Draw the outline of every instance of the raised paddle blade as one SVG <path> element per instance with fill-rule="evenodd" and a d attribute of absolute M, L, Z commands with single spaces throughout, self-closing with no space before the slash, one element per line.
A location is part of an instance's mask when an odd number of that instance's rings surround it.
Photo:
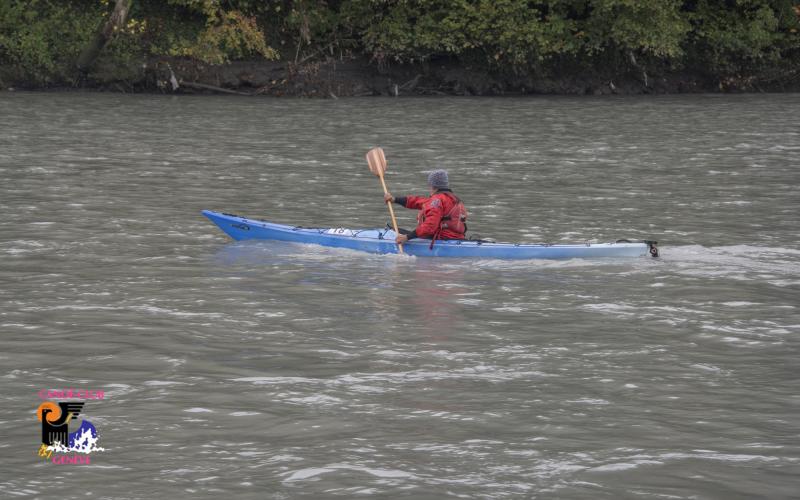
<path fill-rule="evenodd" d="M 377 147 L 368 151 L 366 158 L 371 172 L 380 178 L 384 193 L 388 195 L 388 190 L 384 178 L 384 174 L 387 169 L 387 162 L 382 148 Z M 390 201 L 386 202 L 391 217 L 394 230 L 396 234 L 399 234 L 398 227 L 392 205 Z M 398 253 L 403 254 L 403 249 L 402 244 L 398 244 Z"/>
<path fill-rule="evenodd" d="M 381 176 L 387 171 L 387 162 L 382 148 L 379 147 L 369 150 L 366 156 L 370 171 L 377 176 Z"/>

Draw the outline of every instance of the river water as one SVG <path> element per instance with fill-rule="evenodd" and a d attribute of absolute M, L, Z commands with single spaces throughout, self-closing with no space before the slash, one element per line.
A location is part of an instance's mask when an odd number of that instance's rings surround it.
<path fill-rule="evenodd" d="M 483 99 L 479 98 L 318 100 L 26 93 L 0 93 L 0 377 L 2 381 L 0 497 L 127 498 L 205 497 L 262 498 L 381 496 L 385 498 L 799 498 L 800 468 L 800 95 Z M 436 167 L 449 168 L 452 186 L 469 206 L 473 234 L 514 242 L 576 242 L 647 238 L 661 241 L 662 258 L 518 262 L 418 259 L 273 243 L 233 243 L 198 213 L 205 208 L 298 225 L 382 227 L 388 219 L 379 182 L 368 172 L 363 153 L 377 144 L 385 149 L 389 162 L 387 181 L 394 194 L 425 193 L 425 172 Z M 103 400 L 86 400 L 80 418 L 93 422 L 100 437 L 90 465 L 55 464 L 37 455 L 42 429 L 35 416 L 42 389 L 104 390 Z M 401 226 L 412 227 L 414 213 L 400 209 Z"/>

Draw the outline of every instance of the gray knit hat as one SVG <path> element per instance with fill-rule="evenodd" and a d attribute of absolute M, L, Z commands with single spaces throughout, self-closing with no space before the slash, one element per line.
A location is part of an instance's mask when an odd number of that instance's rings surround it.
<path fill-rule="evenodd" d="M 438 189 L 444 189 L 449 188 L 449 183 L 448 174 L 446 170 L 438 169 L 440 170 L 433 170 L 428 176 L 428 184 L 432 187 Z"/>

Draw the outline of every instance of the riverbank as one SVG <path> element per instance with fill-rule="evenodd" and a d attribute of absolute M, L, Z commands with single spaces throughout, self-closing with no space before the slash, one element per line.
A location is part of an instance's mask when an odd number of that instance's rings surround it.
<path fill-rule="evenodd" d="M 607 3 L 545 1 L 534 5 L 521 1 L 447 3 L 346 1 L 329 3 L 174 0 L 166 3 L 126 0 L 43 2 L 31 9 L 28 1 L 14 0 L 0 10 L 0 88 L 51 89 L 74 88 L 123 92 L 218 93 L 282 96 L 468 95 L 560 94 L 567 95 L 800 91 L 800 5 L 755 0 L 751 2 L 611 2 Z"/>
<path fill-rule="evenodd" d="M 674 71 L 633 68 L 615 71 L 566 71 L 559 75 L 528 73 L 494 73 L 450 60 L 435 61 L 419 64 L 375 65 L 365 58 L 333 59 L 295 63 L 258 60 L 212 65 L 188 58 L 166 58 L 162 57 L 133 68 L 121 68 L 101 65 L 86 78 L 71 85 L 43 85 L 14 79 L 8 72 L 0 75 L 3 90 L 69 90 L 78 89 L 129 93 L 228 94 L 336 98 L 340 97 L 432 95 L 490 96 L 539 94 L 560 95 L 623 95 L 730 92 L 800 92 L 800 71 L 780 79 L 770 78 L 766 75 L 739 75 L 722 77 L 689 70 Z"/>

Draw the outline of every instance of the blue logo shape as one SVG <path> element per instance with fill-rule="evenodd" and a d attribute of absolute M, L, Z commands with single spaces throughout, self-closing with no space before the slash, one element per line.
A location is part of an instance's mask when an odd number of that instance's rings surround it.
<path fill-rule="evenodd" d="M 69 433 L 68 442 L 69 448 L 77 449 L 86 448 L 90 437 L 93 442 L 97 437 L 97 431 L 94 425 L 87 420 L 83 420 L 79 428 L 75 432 Z"/>

